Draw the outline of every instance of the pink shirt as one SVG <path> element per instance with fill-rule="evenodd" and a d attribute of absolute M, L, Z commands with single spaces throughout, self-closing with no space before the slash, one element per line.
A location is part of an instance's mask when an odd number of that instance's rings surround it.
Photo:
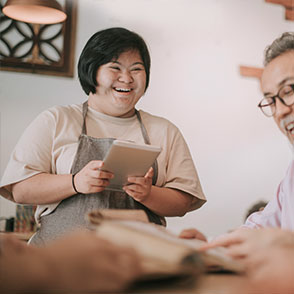
<path fill-rule="evenodd" d="M 263 211 L 252 213 L 247 219 L 244 225 L 246 227 L 252 228 L 271 227 L 279 227 L 283 229 L 288 230 L 294 231 L 294 161 L 292 161 L 288 169 L 285 177 L 280 184 L 277 191 L 276 195 L 266 206 Z"/>

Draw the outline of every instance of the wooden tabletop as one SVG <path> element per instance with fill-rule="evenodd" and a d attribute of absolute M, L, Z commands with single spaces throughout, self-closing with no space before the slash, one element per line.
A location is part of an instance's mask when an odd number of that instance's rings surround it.
<path fill-rule="evenodd" d="M 0 236 L 1 234 L 5 235 L 4 234 L 13 236 L 18 239 L 24 241 L 28 241 L 30 238 L 34 233 L 35 232 L 0 232 Z"/>
<path fill-rule="evenodd" d="M 140 293 L 149 294 L 158 293 L 183 294 L 187 293 L 191 294 L 195 293 L 196 294 L 252 294 L 252 288 L 250 291 L 248 279 L 245 275 L 225 273 L 213 273 L 215 274 L 208 273 L 196 278 L 192 281 L 188 282 L 178 282 L 168 281 L 160 283 L 153 283 L 153 285 L 140 285 L 130 292 L 128 293 Z"/>

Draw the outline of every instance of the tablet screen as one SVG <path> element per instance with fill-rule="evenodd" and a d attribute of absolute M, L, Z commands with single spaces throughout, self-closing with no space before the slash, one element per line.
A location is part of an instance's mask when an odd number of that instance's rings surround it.
<path fill-rule="evenodd" d="M 104 159 L 104 165 L 102 169 L 114 173 L 114 178 L 110 180 L 110 185 L 105 190 L 123 191 L 122 187 L 128 183 L 127 178 L 130 176 L 144 176 L 152 165 L 161 151 L 161 147 L 151 145 L 143 144 L 137 144 L 132 142 L 119 140 L 115 140 L 111 146 Z"/>

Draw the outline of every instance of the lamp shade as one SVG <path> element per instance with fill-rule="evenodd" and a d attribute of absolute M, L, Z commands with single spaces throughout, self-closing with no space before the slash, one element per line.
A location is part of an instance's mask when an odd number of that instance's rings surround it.
<path fill-rule="evenodd" d="M 40 24 L 50 24 L 59 23 L 65 21 L 67 16 L 63 10 L 60 4 L 55 0 L 7 0 L 7 1 L 2 10 L 3 14 L 13 19 L 24 22 Z"/>

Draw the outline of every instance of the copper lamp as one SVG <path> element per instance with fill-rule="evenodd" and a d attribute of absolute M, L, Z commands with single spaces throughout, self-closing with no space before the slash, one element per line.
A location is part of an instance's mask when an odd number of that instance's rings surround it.
<path fill-rule="evenodd" d="M 2 10 L 3 14 L 13 19 L 24 22 L 39 24 L 50 24 L 59 23 L 65 21 L 67 16 L 63 10 L 60 4 L 55 0 L 7 0 L 7 1 Z"/>

